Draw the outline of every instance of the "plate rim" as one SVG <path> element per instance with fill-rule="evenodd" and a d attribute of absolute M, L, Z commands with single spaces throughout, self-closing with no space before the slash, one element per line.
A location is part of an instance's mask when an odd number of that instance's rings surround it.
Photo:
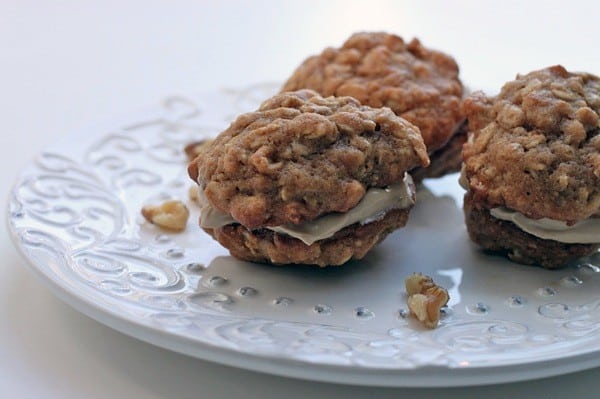
<path fill-rule="evenodd" d="M 11 225 L 9 230 L 12 241 L 30 272 L 59 299 L 74 309 L 97 322 L 128 336 L 158 347 L 191 357 L 215 363 L 261 373 L 310 381 L 378 387 L 434 388 L 472 386 L 518 382 L 566 374 L 600 366 L 600 359 L 596 356 L 598 352 L 566 356 L 525 363 L 490 366 L 453 367 L 439 366 L 427 366 L 410 369 L 397 369 L 370 367 L 361 369 L 346 365 L 321 364 L 295 359 L 283 358 L 261 353 L 252 354 L 193 340 L 182 336 L 163 331 L 158 328 L 133 321 L 115 311 L 102 308 L 85 297 L 79 296 L 67 285 L 61 284 L 61 280 L 33 263 L 27 255 Z M 308 366 L 317 365 L 320 372 L 311 372 Z M 575 358 L 579 360 L 575 363 L 571 362 Z"/>

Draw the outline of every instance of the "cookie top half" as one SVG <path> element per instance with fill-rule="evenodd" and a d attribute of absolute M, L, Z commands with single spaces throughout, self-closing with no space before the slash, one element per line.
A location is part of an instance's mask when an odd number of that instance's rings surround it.
<path fill-rule="evenodd" d="M 458 77 L 459 69 L 453 58 L 440 52 L 427 49 L 415 38 L 407 44 L 401 37 L 381 32 L 361 32 L 353 35 L 339 48 L 327 48 L 321 54 L 310 57 L 303 62 L 283 86 L 282 91 L 304 89 L 312 89 L 324 96 L 351 96 L 357 99 L 363 104 L 373 107 L 388 107 L 397 114 L 419 127 L 429 152 L 435 151 L 443 146 L 454 133 L 458 124 L 463 118 L 460 105 L 463 92 L 463 87 Z"/>
<path fill-rule="evenodd" d="M 345 212 L 357 205 L 369 187 L 382 187 L 402 181 L 406 171 L 418 166 L 426 166 L 429 160 L 418 128 L 396 115 L 388 108 L 372 109 L 349 97 L 322 97 L 310 89 L 276 95 L 262 103 L 257 111 L 241 115 L 191 162 L 188 169 L 191 178 L 197 181 L 206 198 L 214 207 L 227 214 L 249 229 L 287 224 L 299 224 L 331 212 Z"/>
<path fill-rule="evenodd" d="M 489 208 L 503 206 L 513 209 L 533 219 L 548 218 L 572 223 L 600 214 L 600 78 L 587 73 L 571 73 L 561 66 L 555 66 L 522 75 L 504 85 L 497 97 L 489 98 L 479 91 L 465 100 L 464 107 L 472 134 L 463 151 L 466 178 L 475 200 Z"/>

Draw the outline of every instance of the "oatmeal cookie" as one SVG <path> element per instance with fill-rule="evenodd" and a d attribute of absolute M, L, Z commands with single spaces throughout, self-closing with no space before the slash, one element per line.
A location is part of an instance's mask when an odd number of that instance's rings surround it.
<path fill-rule="evenodd" d="M 375 109 L 361 104 L 351 97 L 322 97 L 310 89 L 276 95 L 262 103 L 258 110 L 240 116 L 188 165 L 189 176 L 199 184 L 202 207 L 201 226 L 236 256 L 243 259 L 278 263 L 341 264 L 352 258 L 360 258 L 390 231 L 405 224 L 408 213 L 414 199 L 413 185 L 406 172 L 417 166 L 426 166 L 429 162 L 425 146 L 417 128 L 386 108 Z M 367 196 L 400 193 L 403 187 L 406 206 L 387 206 L 346 225 L 329 237 L 321 237 L 315 241 L 295 236 L 289 230 L 300 229 L 312 222 L 321 222 L 332 215 L 349 215 L 365 206 Z"/>
<path fill-rule="evenodd" d="M 443 168 L 437 167 L 437 158 L 435 153 L 446 145 L 457 130 L 464 118 L 461 109 L 463 89 L 459 76 L 459 69 L 453 58 L 443 53 L 425 48 L 416 38 L 407 43 L 400 36 L 379 32 L 361 32 L 353 35 L 339 48 L 327 48 L 321 54 L 310 57 L 301 64 L 283 86 L 282 91 L 296 90 L 305 88 L 315 90 L 324 96 L 351 96 L 357 99 L 363 104 L 373 107 L 388 107 L 398 115 L 419 127 L 431 158 L 434 175 L 442 170 L 449 171 L 458 171 L 460 167 L 460 157 L 453 157 L 454 164 L 450 165 L 448 155 L 441 161 L 446 164 Z M 425 171 L 424 176 L 429 177 Z"/>
<path fill-rule="evenodd" d="M 554 66 L 524 75 L 520 75 L 513 81 L 506 83 L 497 97 L 489 98 L 482 93 L 475 93 L 465 100 L 464 109 L 469 122 L 470 138 L 463 148 L 464 170 L 464 183 L 467 189 L 465 208 L 467 224 L 472 239 L 485 248 L 509 253 L 513 260 L 550 267 L 562 266 L 569 261 L 594 252 L 600 242 L 599 220 L 600 206 L 600 78 L 587 73 L 571 73 L 561 66 Z M 572 236 L 577 232 L 582 241 L 573 242 Z M 581 232 L 582 227 L 588 232 L 586 238 Z M 550 232 L 559 229 L 562 233 Z"/>

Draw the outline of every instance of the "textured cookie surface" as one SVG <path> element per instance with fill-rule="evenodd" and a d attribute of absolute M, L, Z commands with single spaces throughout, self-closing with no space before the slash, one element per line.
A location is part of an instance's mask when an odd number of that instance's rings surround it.
<path fill-rule="evenodd" d="M 419 167 L 409 171 L 415 183 L 419 183 L 426 178 L 432 178 L 441 177 L 448 174 L 460 171 L 462 163 L 462 148 L 468 137 L 468 130 L 466 121 L 464 121 L 445 146 L 429 154 L 430 162 L 430 166 L 426 167 Z"/>
<path fill-rule="evenodd" d="M 598 77 L 583 73 L 569 73 L 561 66 L 555 66 L 518 77 L 513 81 L 506 84 L 496 98 L 487 98 L 481 93 L 476 93 L 465 100 L 464 106 L 469 122 L 469 128 L 473 133 L 463 150 L 466 177 L 475 202 L 489 208 L 505 206 L 534 219 L 545 217 L 572 223 L 598 214 L 600 210 L 600 137 L 599 133 L 600 93 L 600 81 Z"/>
<path fill-rule="evenodd" d="M 517 263 L 536 265 L 551 269 L 563 267 L 569 262 L 594 253 L 599 248 L 600 244 L 570 244 L 549 240 L 541 239 L 523 231 L 513 223 L 495 218 L 491 215 L 488 209 L 474 206 L 472 196 L 469 192 L 465 197 L 464 203 L 465 213 L 465 220 L 470 239 L 485 249 L 504 254 Z"/>
<path fill-rule="evenodd" d="M 282 91 L 295 90 L 306 88 L 315 90 L 325 96 L 352 96 L 364 104 L 374 107 L 389 107 L 396 113 L 419 127 L 429 152 L 439 149 L 448 141 L 463 118 L 460 107 L 462 94 L 462 85 L 458 77 L 459 69 L 454 59 L 443 53 L 425 48 L 418 40 L 414 39 L 408 43 L 398 36 L 379 32 L 363 32 L 354 34 L 339 48 L 327 48 L 319 55 L 313 56 L 304 61 L 283 86 Z"/>
<path fill-rule="evenodd" d="M 257 111 L 241 115 L 191 162 L 188 169 L 191 178 L 198 182 L 208 201 L 220 211 L 230 215 L 241 224 L 251 230 L 261 227 L 288 224 L 299 224 L 331 212 L 345 212 L 354 207 L 370 187 L 382 187 L 402 181 L 406 171 L 418 166 L 426 166 L 429 160 L 418 129 L 386 108 L 375 109 L 361 105 L 351 97 L 324 98 L 309 89 L 277 95 L 264 102 Z"/>
<path fill-rule="evenodd" d="M 229 249 L 232 255 L 239 259 L 256 262 L 262 262 L 278 264 L 303 264 L 325 266 L 340 265 L 352 259 L 362 259 L 370 249 L 380 242 L 391 232 L 407 223 L 409 212 L 409 208 L 391 210 L 382 219 L 363 225 L 357 223 L 341 230 L 331 237 L 308 245 L 297 239 L 265 229 L 251 231 L 238 224 L 229 225 L 216 229 L 204 229 L 225 247 Z"/>

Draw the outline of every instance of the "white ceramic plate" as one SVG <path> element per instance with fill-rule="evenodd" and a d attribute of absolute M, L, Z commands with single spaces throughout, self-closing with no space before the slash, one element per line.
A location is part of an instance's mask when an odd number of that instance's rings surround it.
<path fill-rule="evenodd" d="M 382 386 L 451 386 L 515 381 L 565 373 L 600 365 L 600 284 L 600 255 L 558 272 L 517 265 L 502 258 L 484 254 L 470 244 L 464 227 L 461 206 L 462 194 L 454 176 L 426 182 L 406 228 L 395 232 L 361 262 L 353 262 L 340 268 L 276 267 L 237 261 L 197 227 L 198 210 L 186 197 L 190 185 L 181 148 L 192 140 L 217 134 L 238 113 L 252 109 L 274 90 L 271 84 L 242 90 L 211 93 L 191 99 L 172 97 L 160 106 L 72 134 L 37 157 L 21 174 L 10 197 L 8 221 L 14 240 L 36 273 L 64 300 L 82 312 L 122 332 L 163 347 L 208 360 L 269 373 L 323 381 Z M 425 330 L 406 315 L 404 278 L 415 271 L 423 271 L 449 290 L 451 298 L 438 329 Z M 167 234 L 144 221 L 139 212 L 144 203 L 157 203 L 168 198 L 185 198 L 193 214 L 184 233 Z"/>

